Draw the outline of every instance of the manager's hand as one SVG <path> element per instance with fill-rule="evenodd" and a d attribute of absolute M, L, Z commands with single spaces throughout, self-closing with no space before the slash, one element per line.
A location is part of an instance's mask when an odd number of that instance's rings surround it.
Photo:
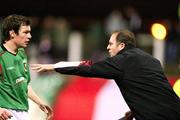
<path fill-rule="evenodd" d="M 31 67 L 31 69 L 37 71 L 35 72 L 40 72 L 53 71 L 54 69 L 54 68 L 53 64 L 32 64 Z"/>
<path fill-rule="evenodd" d="M 125 120 L 133 120 L 134 115 L 133 114 L 131 111 L 129 111 L 125 113 Z"/>

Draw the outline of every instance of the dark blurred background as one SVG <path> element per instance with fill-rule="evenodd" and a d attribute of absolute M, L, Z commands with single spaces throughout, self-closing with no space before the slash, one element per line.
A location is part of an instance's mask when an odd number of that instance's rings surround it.
<path fill-rule="evenodd" d="M 78 25 L 80 24 L 83 28 L 85 24 L 85 22 L 89 22 L 89 19 L 103 19 L 115 9 L 119 9 L 123 11 L 125 11 L 124 9 L 128 6 L 133 6 L 138 12 L 141 16 L 143 20 L 147 20 L 168 19 L 175 21 L 178 20 L 177 11 L 178 4 L 178 0 L 146 0 L 12 0 L 5 0 L 1 5 L 0 10 L 0 14 L 1 16 L 5 16 L 9 14 L 16 13 L 23 14 L 31 16 L 37 16 L 41 17 L 49 15 L 57 16 L 61 16 L 66 17 L 69 21 L 70 19 L 72 26 L 76 28 L 76 27 L 80 28 L 82 27 Z M 80 23 L 78 23 L 79 20 Z"/>
<path fill-rule="evenodd" d="M 177 20 L 177 14 L 178 0 L 152 0 L 148 1 L 142 0 L 72 0 L 21 0 L 13 0 L 15 1 L 10 0 L 6 0 L 1 4 L 0 11 L 0 15 L 7 15 L 13 13 L 19 13 L 34 16 L 34 15 L 39 16 L 55 15 L 56 16 L 75 17 L 79 16 L 80 17 L 85 17 L 102 18 L 107 16 L 110 12 L 116 8 L 120 9 L 124 9 L 127 6 L 133 6 L 140 14 L 143 18 L 144 19 L 162 19 L 167 18 Z"/>

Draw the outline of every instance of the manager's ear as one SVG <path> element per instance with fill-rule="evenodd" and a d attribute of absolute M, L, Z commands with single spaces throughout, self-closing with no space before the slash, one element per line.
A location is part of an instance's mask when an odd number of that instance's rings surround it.
<path fill-rule="evenodd" d="M 118 47 L 119 51 L 123 50 L 125 47 L 126 46 L 125 43 L 123 43 L 123 42 L 119 44 Z"/>

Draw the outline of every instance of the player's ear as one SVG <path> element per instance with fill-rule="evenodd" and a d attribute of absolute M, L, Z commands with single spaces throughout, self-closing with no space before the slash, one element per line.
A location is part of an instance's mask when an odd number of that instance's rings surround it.
<path fill-rule="evenodd" d="M 11 39 L 15 37 L 16 34 L 15 34 L 14 30 L 10 30 L 9 33 Z"/>

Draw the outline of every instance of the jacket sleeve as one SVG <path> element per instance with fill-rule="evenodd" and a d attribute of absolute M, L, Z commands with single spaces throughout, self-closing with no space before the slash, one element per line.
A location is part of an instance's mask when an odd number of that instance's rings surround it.
<path fill-rule="evenodd" d="M 94 64 L 88 61 L 84 61 L 79 64 L 76 66 L 61 67 L 57 67 L 56 66 L 55 71 L 63 74 L 75 75 L 87 77 L 96 77 L 110 79 L 114 79 L 118 77 L 122 77 L 124 72 L 123 71 L 123 61 L 124 61 L 122 57 L 116 56 L 114 57 L 108 58 L 104 60 L 94 63 Z"/>

